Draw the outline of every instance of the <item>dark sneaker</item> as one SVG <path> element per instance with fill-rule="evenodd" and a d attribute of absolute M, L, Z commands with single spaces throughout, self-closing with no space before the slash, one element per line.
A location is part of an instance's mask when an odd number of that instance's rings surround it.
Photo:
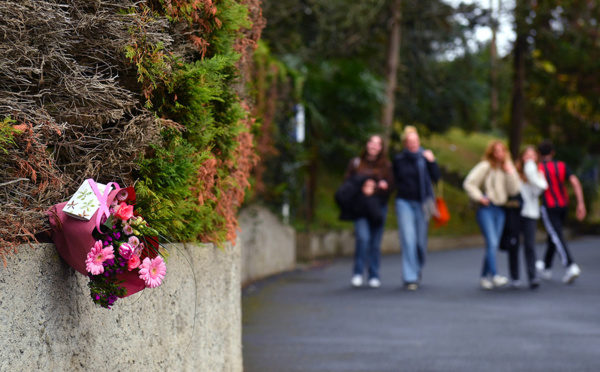
<path fill-rule="evenodd" d="M 531 280 L 529 284 L 529 288 L 533 290 L 538 288 L 540 285 L 540 280 L 537 278 L 535 278 Z"/>

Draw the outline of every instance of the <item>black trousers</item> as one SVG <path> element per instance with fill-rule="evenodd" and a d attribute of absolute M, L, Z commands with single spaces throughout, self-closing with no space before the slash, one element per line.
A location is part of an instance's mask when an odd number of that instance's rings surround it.
<path fill-rule="evenodd" d="M 519 222 L 520 232 L 523 236 L 524 246 L 524 253 L 526 268 L 529 282 L 536 278 L 536 271 L 535 264 L 536 260 L 535 245 L 535 236 L 537 224 L 537 220 L 520 216 Z M 517 244 L 508 249 L 508 259 L 510 275 L 512 280 L 519 280 L 519 250 L 520 244 Z"/>
<path fill-rule="evenodd" d="M 555 252 L 558 252 L 563 266 L 566 267 L 574 262 L 563 235 L 563 228 L 567 215 L 567 208 L 548 208 L 542 205 L 541 210 L 542 219 L 548 235 L 547 248 L 544 258 L 545 266 L 546 270 L 552 267 Z"/>

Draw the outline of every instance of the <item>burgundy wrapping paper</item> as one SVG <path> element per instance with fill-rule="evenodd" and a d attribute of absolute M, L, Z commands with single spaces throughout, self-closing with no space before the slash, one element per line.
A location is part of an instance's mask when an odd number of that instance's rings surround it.
<path fill-rule="evenodd" d="M 87 255 L 95 244 L 95 240 L 92 235 L 95 226 L 97 211 L 89 221 L 80 220 L 66 215 L 62 210 L 68 202 L 64 202 L 53 206 L 49 209 L 49 219 L 52 230 L 51 235 L 60 256 L 74 269 L 87 277 L 88 275 L 85 262 Z M 138 275 L 138 270 L 133 270 L 117 275 L 117 278 L 125 282 L 120 284 L 126 289 L 127 293 L 124 297 L 137 293 L 145 288 L 145 283 Z M 114 190 L 109 194 L 107 204 L 110 205 L 118 191 Z"/>

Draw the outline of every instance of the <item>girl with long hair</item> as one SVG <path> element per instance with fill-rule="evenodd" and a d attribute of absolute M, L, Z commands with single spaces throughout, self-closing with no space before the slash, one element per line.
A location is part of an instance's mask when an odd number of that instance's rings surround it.
<path fill-rule="evenodd" d="M 482 159 L 469 173 L 464 181 L 463 186 L 472 201 L 478 204 L 476 219 L 485 240 L 486 248 L 481 272 L 480 283 L 481 288 L 486 290 L 506 285 L 509 280 L 505 277 L 497 274 L 496 255 L 505 222 L 505 212 L 502 207 L 506 204 L 509 197 L 519 194 L 520 184 L 518 174 L 511 160 L 506 146 L 500 140 L 494 140 L 489 143 Z"/>
<path fill-rule="evenodd" d="M 537 226 L 537 221 L 540 217 L 540 207 L 539 196 L 548 188 L 548 184 L 543 173 L 538 168 L 538 161 L 539 157 L 535 146 L 526 146 L 521 153 L 516 164 L 516 169 L 519 175 L 521 182 L 520 194 L 523 201 L 520 213 L 520 222 L 519 220 L 520 231 L 523 235 L 525 260 L 530 289 L 534 289 L 538 287 L 540 282 L 536 275 L 535 235 Z M 516 288 L 519 284 L 519 245 L 517 244 L 515 248 L 508 250 L 508 257 L 511 282 L 512 286 Z"/>
<path fill-rule="evenodd" d="M 361 188 L 360 203 L 356 203 L 361 207 L 354 219 L 355 243 L 355 249 L 353 269 L 353 275 L 351 281 L 352 286 L 359 287 L 363 285 L 365 268 L 368 268 L 368 285 L 372 288 L 378 288 L 381 284 L 379 272 L 381 252 L 381 244 L 387 212 L 387 203 L 393 184 L 393 179 L 390 163 L 381 135 L 373 135 L 369 139 L 359 157 L 354 158 L 349 162 L 344 179 L 359 183 Z"/>

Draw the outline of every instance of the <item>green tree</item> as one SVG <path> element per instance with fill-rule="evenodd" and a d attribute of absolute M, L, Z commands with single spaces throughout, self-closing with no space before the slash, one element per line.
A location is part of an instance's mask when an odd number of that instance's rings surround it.
<path fill-rule="evenodd" d="M 598 22 L 600 22 L 600 6 L 596 1 L 582 0 L 573 0 L 567 1 L 549 0 L 532 3 L 532 10 L 527 20 L 529 27 L 527 35 L 528 48 L 531 52 L 531 57 L 528 61 L 528 73 L 526 89 L 527 103 L 527 121 L 531 127 L 530 133 L 534 136 L 542 136 L 551 138 L 560 146 L 571 149 L 563 154 L 574 164 L 579 164 L 588 152 L 597 153 L 600 146 L 600 102 L 598 98 L 600 91 L 600 35 L 598 31 Z"/>

